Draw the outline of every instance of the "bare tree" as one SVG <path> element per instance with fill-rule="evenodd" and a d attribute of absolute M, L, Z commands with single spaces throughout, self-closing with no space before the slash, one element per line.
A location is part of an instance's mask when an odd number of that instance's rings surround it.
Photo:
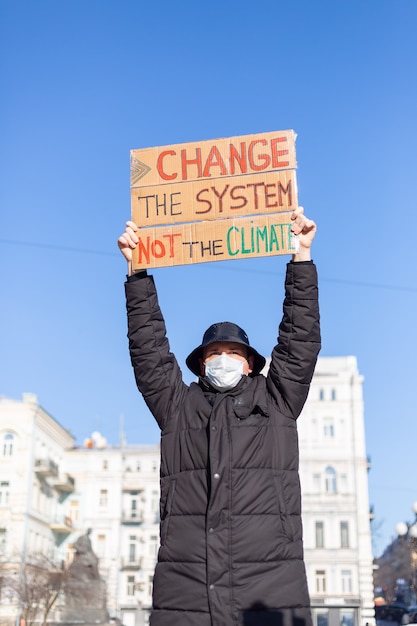
<path fill-rule="evenodd" d="M 58 567 L 51 559 L 42 554 L 30 554 L 24 563 L 15 564 L 12 569 L 9 565 L 3 575 L 3 586 L 8 588 L 16 598 L 19 605 L 21 618 L 25 620 L 26 626 L 33 626 L 35 622 L 41 622 L 42 626 L 45 626 L 49 614 L 60 594 L 67 576 L 67 572 L 63 566 Z"/>
<path fill-rule="evenodd" d="M 409 541 L 398 538 L 392 541 L 390 545 L 386 548 L 382 556 L 375 560 L 376 568 L 374 572 L 374 586 L 383 590 L 385 599 L 391 603 L 401 599 L 401 589 L 399 586 L 399 581 L 403 581 L 410 591 L 415 592 L 415 582 L 416 574 L 414 570 L 412 556 L 413 546 Z"/>

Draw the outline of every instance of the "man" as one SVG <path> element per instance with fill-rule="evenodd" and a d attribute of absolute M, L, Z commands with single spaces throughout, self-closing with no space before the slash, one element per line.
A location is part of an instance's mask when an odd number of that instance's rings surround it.
<path fill-rule="evenodd" d="M 138 242 L 135 223 L 129 222 L 117 244 L 128 262 L 128 278 L 126 284 L 129 347 L 137 385 L 161 429 L 161 508 L 160 547 L 154 579 L 152 626 L 311 626 L 309 600 L 303 556 L 296 420 L 306 400 L 320 345 L 319 319 L 316 270 L 309 254 L 316 229 L 315 223 L 305 217 L 301 208 L 291 214 L 293 234 L 298 235 L 300 247 L 287 266 L 283 320 L 280 325 L 278 343 L 272 353 L 270 368 L 266 377 L 260 374 L 266 360 L 251 346 L 245 331 L 230 322 L 215 324 L 207 330 L 200 345 L 187 357 L 186 364 L 199 379 L 189 386 L 184 383 L 178 363 L 170 350 L 153 280 L 145 271 L 131 272 L 132 251 Z"/>

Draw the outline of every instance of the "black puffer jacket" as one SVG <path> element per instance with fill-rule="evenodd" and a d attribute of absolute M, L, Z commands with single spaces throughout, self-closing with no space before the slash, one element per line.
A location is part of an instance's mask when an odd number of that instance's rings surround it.
<path fill-rule="evenodd" d="M 130 352 L 138 387 L 161 429 L 161 542 L 154 580 L 152 626 L 246 626 L 287 625 L 308 626 L 310 622 L 309 600 L 303 556 L 296 420 L 306 400 L 320 345 L 316 268 L 312 263 L 288 263 L 284 314 L 279 331 L 279 341 L 273 352 L 268 376 L 244 377 L 234 389 L 223 393 L 214 391 L 204 379 L 189 386 L 184 383 L 176 359 L 170 351 L 152 277 L 132 277 L 126 284 Z"/>

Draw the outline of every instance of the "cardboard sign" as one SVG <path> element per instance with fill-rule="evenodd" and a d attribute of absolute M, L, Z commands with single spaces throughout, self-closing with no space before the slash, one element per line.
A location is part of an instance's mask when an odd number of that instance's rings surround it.
<path fill-rule="evenodd" d="M 196 222 L 172 226 L 143 228 L 138 230 L 139 242 L 133 253 L 133 269 L 150 268 L 237 259 L 293 253 L 298 249 L 298 239 L 291 234 L 290 213 L 252 217 Z"/>
<path fill-rule="evenodd" d="M 195 181 L 137 188 L 133 189 L 131 195 L 132 220 L 139 226 L 146 226 L 220 219 L 231 217 L 235 218 L 250 215 L 258 215 L 293 210 L 297 207 L 297 191 L 295 170 L 286 170 L 264 174 L 230 177 L 206 181 Z"/>
<path fill-rule="evenodd" d="M 295 132 L 290 130 L 205 141 L 135 150 L 131 150 L 131 188 L 170 183 L 188 182 L 193 180 L 212 179 L 227 176 L 234 176 L 296 168 L 295 151 Z"/>
<path fill-rule="evenodd" d="M 293 253 L 296 249 L 297 241 L 290 233 L 290 214 L 298 205 L 295 166 L 295 134 L 292 130 L 275 132 L 131 151 L 131 197 L 132 219 L 139 227 L 139 243 L 133 254 L 133 269 L 168 266 Z"/>

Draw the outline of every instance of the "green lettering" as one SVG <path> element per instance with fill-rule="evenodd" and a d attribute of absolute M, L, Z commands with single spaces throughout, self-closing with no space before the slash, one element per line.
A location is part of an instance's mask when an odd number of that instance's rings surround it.
<path fill-rule="evenodd" d="M 227 232 L 227 233 L 226 237 L 227 249 L 229 256 L 234 256 L 238 254 L 239 250 L 237 249 L 236 251 L 232 251 L 230 236 L 231 236 L 231 231 L 238 231 L 239 229 L 235 226 L 231 226 Z"/>
<path fill-rule="evenodd" d="M 291 230 L 291 224 L 286 224 L 288 225 L 284 225 L 287 227 L 288 241 L 288 246 L 289 250 L 298 251 L 299 243 L 298 245 L 298 240 L 297 236 L 292 233 Z"/>
<path fill-rule="evenodd" d="M 285 229 L 287 225 L 283 224 L 278 224 L 274 226 L 279 226 L 281 238 L 281 247 L 284 248 L 285 246 Z"/>
<path fill-rule="evenodd" d="M 263 249 L 265 252 L 268 248 L 268 235 L 266 226 L 265 226 L 261 228 L 258 226 L 256 230 L 256 250 L 259 254 L 260 250 L 260 239 L 263 243 Z"/>
<path fill-rule="evenodd" d="M 269 252 L 272 252 L 274 245 L 276 251 L 279 251 L 279 244 L 276 231 L 275 229 L 275 225 L 272 224 L 270 227 L 270 233 Z"/>
<path fill-rule="evenodd" d="M 248 254 L 252 251 L 250 249 L 246 248 L 245 247 L 245 230 L 244 226 L 241 230 L 241 253 L 244 254 Z"/>

